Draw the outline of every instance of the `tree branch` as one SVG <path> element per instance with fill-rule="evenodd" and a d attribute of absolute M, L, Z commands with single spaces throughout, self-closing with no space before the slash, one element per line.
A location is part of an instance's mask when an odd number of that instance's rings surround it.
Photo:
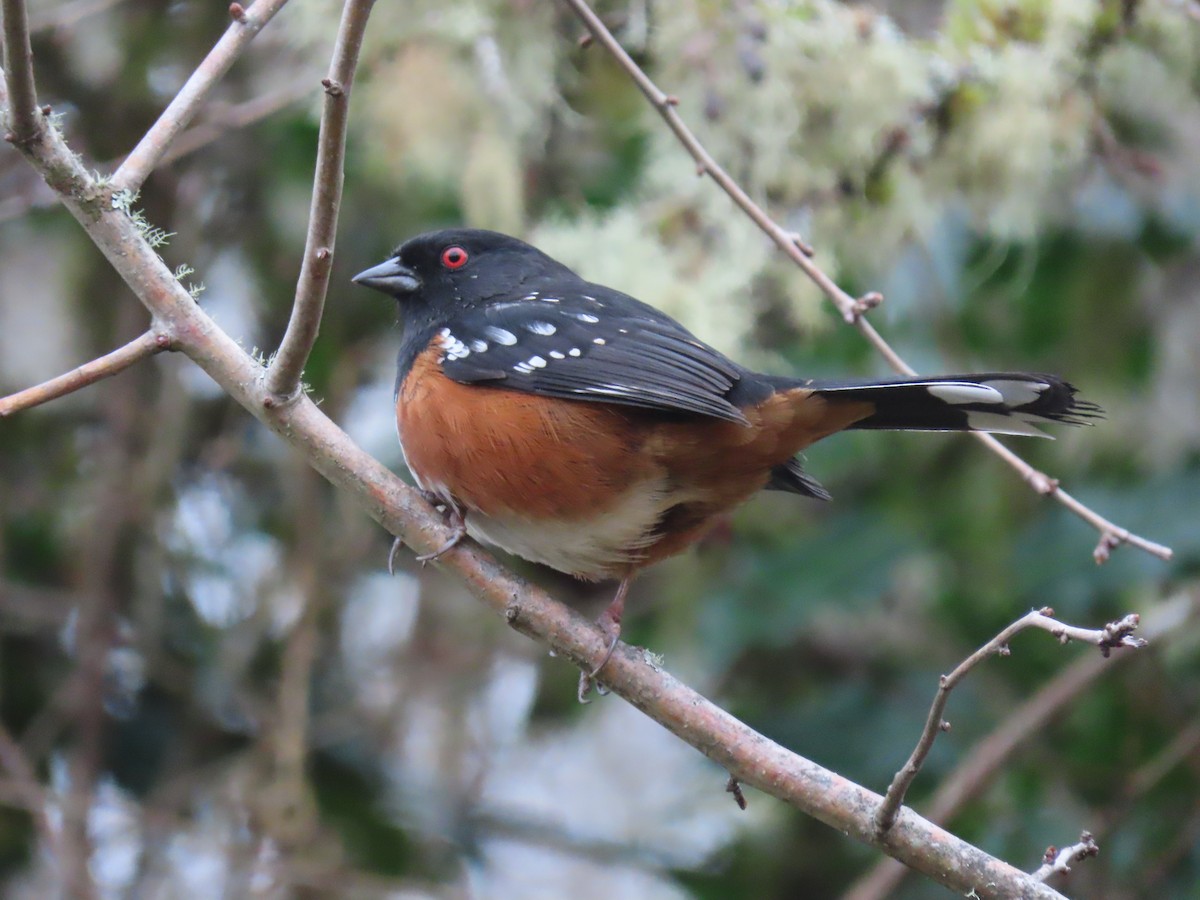
<path fill-rule="evenodd" d="M 74 392 L 101 380 L 118 374 L 138 362 L 169 348 L 169 339 L 151 329 L 132 341 L 108 354 L 45 382 L 0 399 L 0 419 L 19 411 L 31 408 Z"/>
<path fill-rule="evenodd" d="M 1031 736 L 1041 731 L 1112 665 L 1134 657 L 1123 653 L 1108 663 L 1101 655 L 1089 655 L 1078 658 L 1016 709 L 987 737 L 978 742 L 939 785 L 924 805 L 923 814 L 936 823 L 945 826 L 992 782 L 993 776 Z M 1150 650 L 1161 653 L 1174 639 L 1191 634 L 1187 624 L 1200 615 L 1200 597 L 1182 595 L 1161 603 L 1145 615 L 1139 631 L 1151 644 Z M 883 900 L 893 896 L 908 870 L 891 859 L 882 859 L 845 891 L 841 900 Z M 1136 772 L 1131 781 L 1130 791 L 1142 785 Z"/>
<path fill-rule="evenodd" d="M 7 83 L 7 97 L 5 101 L 9 108 L 9 132 L 4 139 L 16 144 L 22 144 L 36 139 L 45 128 L 43 116 L 37 106 L 36 89 L 32 64 L 32 52 L 25 0 L 1 0 L 0 7 L 2 14 L 5 79 Z"/>
<path fill-rule="evenodd" d="M 149 175 L 159 163 L 178 134 L 191 122 L 210 91 L 226 73 L 247 45 L 284 5 L 288 0 L 256 0 L 248 10 L 237 3 L 231 3 L 230 12 L 233 22 L 207 56 L 194 71 L 180 91 L 122 164 L 112 178 L 114 192 L 125 190 L 136 193 Z M 21 0 L 4 0 L 5 3 L 15 3 Z"/>
<path fill-rule="evenodd" d="M 358 447 L 304 395 L 285 405 L 263 387 L 262 368 L 197 306 L 125 214 L 112 206 L 111 193 L 100 189 L 54 131 L 23 149 L 32 162 L 60 191 L 63 203 L 155 318 L 163 332 L 233 398 L 274 431 L 336 487 L 346 492 L 373 518 L 415 550 L 432 551 L 449 536 L 442 519 L 401 480 Z M 769 793 L 857 840 L 876 847 L 952 889 L 985 897 L 1061 898 L 1057 892 L 907 810 L 902 810 L 892 830 L 877 837 L 871 816 L 882 798 L 763 737 L 650 662 L 642 652 L 622 645 L 605 667 L 604 682 L 615 692 L 720 765 L 738 781 Z M 449 551 L 437 564 L 457 576 L 478 598 L 514 628 L 553 649 L 557 655 L 588 671 L 604 657 L 608 642 L 593 624 L 500 566 L 491 556 L 471 544 Z"/>
<path fill-rule="evenodd" d="M 584 0 L 563 0 L 582 21 L 591 34 L 616 60 L 643 93 L 696 163 L 697 174 L 709 176 L 803 271 L 833 303 L 845 321 L 855 327 L 895 371 L 907 375 L 917 374 L 862 315 L 882 298 L 875 292 L 856 299 L 843 290 L 812 259 L 813 251 L 799 235 L 786 230 L 772 219 L 713 158 L 677 112 L 678 99 L 662 91 L 630 56 Z M 1099 564 L 1106 561 L 1111 550 L 1123 543 L 1128 543 L 1167 561 L 1173 555 L 1170 548 L 1138 536 L 1104 518 L 1062 490 L 1058 482 L 1035 469 L 989 434 L 975 433 L 975 437 L 1003 459 L 1041 494 L 1048 495 L 1100 531 L 1101 537 L 1093 556 Z"/>
<path fill-rule="evenodd" d="M 274 394 L 286 398 L 297 392 L 303 369 L 317 336 L 331 270 L 343 179 L 345 145 L 350 93 L 360 48 L 374 0 L 347 0 L 344 7 L 328 78 L 324 79 L 325 96 L 318 143 L 317 161 L 305 249 L 291 316 L 284 337 L 267 373 L 267 388 Z"/>
<path fill-rule="evenodd" d="M 1086 629 L 1066 624 L 1052 618 L 1054 610 L 1046 608 L 1039 611 L 1032 611 L 1008 626 L 957 666 L 950 674 L 942 677 L 925 725 L 917 744 L 905 765 L 896 774 L 874 818 L 876 830 L 882 836 L 893 826 L 908 789 L 924 764 L 938 733 L 948 729 L 949 725 L 941 719 L 951 691 L 976 666 L 993 655 L 1008 655 L 1008 642 L 1018 633 L 1029 628 L 1038 628 L 1048 631 L 1064 643 L 1073 639 L 1097 645 L 1106 658 L 1113 647 L 1139 648 L 1147 644 L 1144 640 L 1131 636 L 1139 621 L 1137 614 L 1131 614 L 1100 629 Z"/>

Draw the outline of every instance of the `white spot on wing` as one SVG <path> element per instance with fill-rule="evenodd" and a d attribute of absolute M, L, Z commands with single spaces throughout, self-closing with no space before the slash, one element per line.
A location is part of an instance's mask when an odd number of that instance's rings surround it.
<path fill-rule="evenodd" d="M 473 352 L 482 353 L 486 351 L 489 345 L 485 341 L 478 339 L 470 340 L 470 348 Z"/>
<path fill-rule="evenodd" d="M 543 321 L 533 321 L 525 324 L 525 328 L 532 333 L 540 335 L 549 336 L 555 334 L 557 330 L 553 324 Z"/>
<path fill-rule="evenodd" d="M 459 339 L 453 335 L 449 328 L 443 328 L 439 333 L 439 344 L 446 352 L 446 357 L 452 361 L 464 358 L 470 355 L 471 350 Z"/>
<path fill-rule="evenodd" d="M 556 350 L 552 350 L 548 353 L 553 359 L 561 360 L 565 358 L 565 355 L 561 352 Z"/>
<path fill-rule="evenodd" d="M 527 362 L 528 365 L 538 368 L 546 368 L 547 362 L 543 357 L 535 355 L 530 358 Z"/>
<path fill-rule="evenodd" d="M 582 322 L 590 324 L 594 324 L 600 321 L 597 316 L 587 313 L 569 313 L 573 317 Z"/>
<path fill-rule="evenodd" d="M 582 354 L 579 348 L 572 348 L 568 351 L 568 355 L 572 357 L 578 357 Z"/>
<path fill-rule="evenodd" d="M 503 328 L 489 325 L 485 327 L 484 331 L 487 336 L 497 343 L 506 346 L 511 346 L 517 344 L 517 338 L 515 334 Z"/>
<path fill-rule="evenodd" d="M 605 339 L 601 338 L 595 338 L 592 343 L 599 345 L 605 345 L 606 343 Z"/>
<path fill-rule="evenodd" d="M 1005 399 L 1001 392 L 993 388 L 977 384 L 965 382 L 947 382 L 943 383 L 932 383 L 926 386 L 927 393 L 949 404 L 962 404 L 979 403 L 1002 404 Z"/>

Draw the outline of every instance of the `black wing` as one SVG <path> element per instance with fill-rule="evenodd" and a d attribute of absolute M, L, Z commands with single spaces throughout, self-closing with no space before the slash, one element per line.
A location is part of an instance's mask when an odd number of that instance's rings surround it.
<path fill-rule="evenodd" d="M 745 424 L 745 416 L 728 397 L 743 376 L 743 370 L 666 316 L 626 295 L 582 282 L 584 291 L 535 291 L 512 301 L 501 301 L 467 310 L 435 336 L 444 352 L 440 363 L 447 376 L 460 383 L 479 383 L 548 396 L 707 416 Z"/>

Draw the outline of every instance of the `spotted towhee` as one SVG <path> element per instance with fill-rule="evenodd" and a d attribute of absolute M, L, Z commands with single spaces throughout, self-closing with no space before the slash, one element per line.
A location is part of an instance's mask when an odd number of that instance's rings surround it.
<path fill-rule="evenodd" d="M 1041 421 L 1080 424 L 1100 412 L 1094 404 L 1074 400 L 1075 388 L 1057 377 L 1042 374 L 996 373 L 858 382 L 813 380 L 756 373 L 730 360 L 662 312 L 621 292 L 587 281 L 530 245 L 511 237 L 483 230 L 458 229 L 422 234 L 407 241 L 387 260 L 352 279 L 396 298 L 403 330 L 395 393 L 399 438 L 413 478 L 433 503 L 444 506 L 456 531 L 432 558 L 450 549 L 464 534 L 583 579 L 619 578 L 617 594 L 598 622 L 615 647 L 627 589 L 637 571 L 684 549 L 704 535 L 725 513 L 760 490 L 782 490 L 827 500 L 828 493 L 802 470 L 795 454 L 817 440 L 844 429 L 975 431 L 1038 436 Z"/>

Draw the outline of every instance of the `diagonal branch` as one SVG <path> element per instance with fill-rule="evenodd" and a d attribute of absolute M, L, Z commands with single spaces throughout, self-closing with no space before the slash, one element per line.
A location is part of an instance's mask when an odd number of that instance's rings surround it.
<path fill-rule="evenodd" d="M 677 112 L 678 100 L 662 91 L 630 56 L 584 0 L 563 0 L 582 21 L 595 40 L 611 54 L 643 93 L 696 163 L 697 174 L 709 176 L 804 272 L 834 304 L 845 321 L 857 329 L 895 371 L 908 375 L 917 374 L 866 319 L 862 313 L 880 301 L 875 293 L 856 299 L 842 289 L 812 259 L 813 251 L 798 234 L 786 230 L 770 217 L 713 158 Z M 1011 466 L 1040 493 L 1051 497 L 1098 530 L 1102 536 L 1093 554 L 1098 564 L 1106 561 L 1112 549 L 1127 542 L 1164 560 L 1171 559 L 1172 549 L 1141 537 L 1103 517 L 1064 491 L 1057 481 L 1038 471 L 989 434 L 975 433 L 974 436 Z"/>
<path fill-rule="evenodd" d="M 35 140 L 45 128 L 44 120 L 37 106 L 36 89 L 32 64 L 32 53 L 26 6 L 24 0 L 2 0 L 0 7 L 2 13 L 5 80 L 7 84 L 7 97 L 5 101 L 9 106 L 9 133 L 5 136 L 7 140 L 19 144 Z"/>
<path fill-rule="evenodd" d="M 274 431 L 336 487 L 347 493 L 372 517 L 414 549 L 430 551 L 444 543 L 448 532 L 440 517 L 410 487 L 358 447 L 302 393 L 294 402 L 281 403 L 262 384 L 261 367 L 190 298 L 126 214 L 112 205 L 110 192 L 100 189 L 54 131 L 22 149 L 43 175 L 52 174 L 64 205 L 155 318 L 163 332 L 235 400 Z M 876 835 L 871 817 L 881 797 L 767 739 L 673 678 L 637 650 L 621 646 L 605 668 L 605 682 L 616 693 L 713 760 L 739 782 L 767 792 L 857 840 L 880 849 L 952 889 L 982 897 L 1062 898 L 1057 892 L 905 809 L 885 837 Z M 607 641 L 592 623 L 500 566 L 489 554 L 469 544 L 449 552 L 437 563 L 460 579 L 479 599 L 515 629 L 539 641 L 587 672 L 606 654 Z"/>
<path fill-rule="evenodd" d="M 267 372 L 267 387 L 274 394 L 288 398 L 298 390 L 303 369 L 317 336 L 330 276 L 344 173 L 344 157 L 350 93 L 360 48 L 374 0 L 347 0 L 339 28 L 329 75 L 322 83 L 325 90 L 308 233 L 291 316 L 279 349 Z"/>
<path fill-rule="evenodd" d="M 1096 645 L 1106 658 L 1115 647 L 1141 648 L 1147 644 L 1144 640 L 1131 636 L 1139 622 L 1139 616 L 1131 614 L 1100 629 L 1087 629 L 1063 623 L 1053 618 L 1053 609 L 1045 608 L 1028 613 L 1010 625 L 960 663 L 950 674 L 942 676 L 924 728 L 916 746 L 905 765 L 897 772 L 874 818 L 879 835 L 885 834 L 894 824 L 907 792 L 929 754 L 938 734 L 949 726 L 942 718 L 951 691 L 969 672 L 986 659 L 994 655 L 1008 655 L 1008 642 L 1017 634 L 1029 628 L 1038 628 L 1048 631 L 1064 643 L 1075 639 Z"/>
<path fill-rule="evenodd" d="M 183 87 L 115 173 L 111 181 L 115 192 L 125 190 L 136 193 L 149 175 L 160 162 L 176 137 L 192 120 L 209 93 L 237 59 L 245 47 L 284 5 L 288 0 L 256 0 L 248 10 L 235 2 L 230 5 L 230 15 L 234 20 L 225 33 L 189 78 Z M 14 3 L 20 0 L 4 0 L 5 3 Z"/>
<path fill-rule="evenodd" d="M 169 340 L 165 335 L 157 333 L 152 329 L 125 345 L 100 358 L 91 361 L 69 372 L 37 385 L 0 399 L 0 419 L 16 412 L 31 408 L 69 394 L 103 379 L 117 375 L 137 362 L 169 348 Z"/>

